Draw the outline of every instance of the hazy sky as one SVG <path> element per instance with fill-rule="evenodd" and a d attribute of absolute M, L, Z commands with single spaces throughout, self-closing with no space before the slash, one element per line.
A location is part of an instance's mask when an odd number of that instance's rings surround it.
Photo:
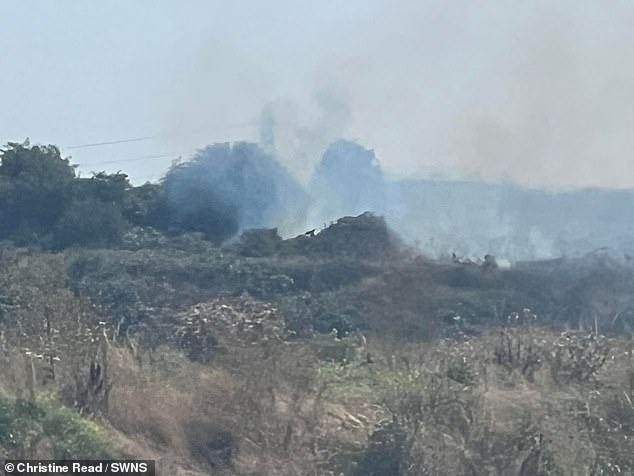
<path fill-rule="evenodd" d="M 436 171 L 467 173 L 490 179 L 508 178 L 530 185 L 558 186 L 597 185 L 615 187 L 634 186 L 634 2 L 622 2 L 402 1 L 162 1 L 25 0 L 0 3 L 0 140 L 56 143 L 88 174 L 91 170 L 128 171 L 136 181 L 158 178 L 178 154 L 186 157 L 197 147 L 220 141 L 259 138 L 261 113 L 266 109 L 276 122 L 275 142 L 290 170 L 305 179 L 326 144 L 337 137 L 351 138 L 374 150 L 388 174 L 404 177 Z M 73 145 L 157 135 L 153 140 L 100 147 L 71 149 Z M 162 157 L 116 163 L 105 162 L 157 155 Z"/>

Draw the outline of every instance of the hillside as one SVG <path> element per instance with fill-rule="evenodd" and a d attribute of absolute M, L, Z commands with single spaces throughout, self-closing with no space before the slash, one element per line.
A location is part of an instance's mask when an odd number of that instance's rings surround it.
<path fill-rule="evenodd" d="M 3 1 L 0 42 L 0 380 L 0 467 L 7 475 L 145 471 L 160 476 L 634 476 L 634 68 L 634 1 L 445 2 L 439 1 L 65 1 Z"/>
<path fill-rule="evenodd" d="M 117 248 L 72 248 L 53 253 L 3 243 L 0 255 L 1 366 L 0 445 L 5 456 L 92 457 L 104 454 L 156 458 L 160 474 L 294 475 L 299 474 L 391 475 L 406 474 L 625 474 L 634 470 L 632 454 L 634 361 L 625 331 L 630 332 L 632 267 L 623 259 L 601 250 L 582 259 L 526 263 L 502 270 L 489 262 L 435 262 L 403 247 L 379 217 L 367 214 L 342 218 L 320 233 L 282 241 L 274 230 L 251 230 L 235 241 L 220 246 L 193 234 L 170 237 L 142 227 L 129 231 Z"/>

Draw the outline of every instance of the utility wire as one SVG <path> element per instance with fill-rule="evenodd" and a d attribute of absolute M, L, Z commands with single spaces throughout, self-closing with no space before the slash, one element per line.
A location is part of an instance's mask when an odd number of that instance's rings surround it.
<path fill-rule="evenodd" d="M 65 147 L 67 149 L 77 149 L 94 147 L 110 145 L 125 143 L 145 141 L 149 140 L 153 140 L 162 137 L 160 136 L 144 136 L 146 137 L 141 137 L 125 139 L 116 140 L 100 142 L 92 143 L 77 145 L 73 145 Z"/>
<path fill-rule="evenodd" d="M 198 130 L 186 132 L 176 133 L 160 134 L 145 136 L 113 140 L 67 146 L 64 148 L 69 150 L 98 147 L 126 143 L 139 142 L 159 139 L 161 138 L 172 137 L 182 135 L 186 135 L 212 132 L 207 129 L 198 129 Z M 231 124 L 221 127 L 213 128 L 216 130 L 249 127 L 258 124 L 259 122 L 255 120 L 246 122 Z"/>

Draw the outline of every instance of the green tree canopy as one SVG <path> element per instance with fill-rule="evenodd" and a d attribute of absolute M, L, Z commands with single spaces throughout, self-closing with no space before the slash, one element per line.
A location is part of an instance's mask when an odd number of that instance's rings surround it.
<path fill-rule="evenodd" d="M 54 226 L 64 211 L 70 199 L 69 186 L 75 176 L 74 168 L 70 164 L 69 159 L 61 156 L 58 147 L 51 145 L 40 145 L 30 146 L 28 140 L 23 143 L 9 143 L 0 153 L 0 238 L 28 238 L 32 235 L 42 233 Z"/>

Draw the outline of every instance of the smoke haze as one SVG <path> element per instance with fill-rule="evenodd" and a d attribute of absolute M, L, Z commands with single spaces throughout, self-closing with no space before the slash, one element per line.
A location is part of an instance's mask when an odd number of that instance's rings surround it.
<path fill-rule="evenodd" d="M 332 203 L 317 203 L 326 196 L 316 183 L 324 153 L 341 138 L 358 144 L 343 155 L 371 151 L 380 166 L 382 181 L 373 185 L 376 196 L 349 205 L 349 214 L 386 196 L 383 208 L 391 223 L 408 237 L 441 254 L 454 247 L 471 254 L 505 249 L 514 256 L 547 256 L 607 243 L 625 243 L 631 221 L 628 194 L 581 190 L 586 186 L 607 189 L 634 188 L 633 136 L 634 116 L 634 3 L 561 0 L 557 2 L 436 2 L 368 0 L 309 2 L 175 2 L 141 1 L 85 7 L 84 2 L 68 2 L 63 9 L 43 4 L 36 19 L 26 4 L 7 5 L 0 33 L 0 47 L 11 74 L 0 75 L 0 95 L 6 110 L 20 112 L 0 116 L 4 142 L 30 138 L 63 146 L 146 136 L 156 137 L 150 141 L 122 143 L 111 147 L 72 149 L 73 160 L 82 172 L 125 169 L 136 183 L 163 176 L 174 156 L 191 157 L 209 144 L 231 141 L 256 142 L 280 163 L 311 198 L 314 209 L 304 214 L 304 222 L 285 226 L 289 230 L 319 226 L 331 216 Z M 430 178 L 461 179 L 461 183 L 431 182 Z M 149 162 L 124 161 L 143 156 L 155 156 Z M 350 187 L 369 187 L 350 178 Z M 28 22 L 7 21 L 13 18 L 33 18 Z M 122 158 L 125 164 L 107 162 Z"/>
<path fill-rule="evenodd" d="M 375 2 L 365 7 L 339 11 L 323 31 L 316 25 L 280 49 L 268 50 L 270 44 L 238 51 L 217 40 L 210 43 L 189 75 L 184 77 L 186 95 L 176 94 L 182 111 L 172 116 L 199 124 L 211 109 L 225 118 L 249 108 L 256 121 L 257 137 L 241 136 L 258 142 L 266 152 L 273 155 L 305 189 L 309 200 L 303 220 L 286 220 L 283 229 L 292 234 L 323 225 L 343 215 L 355 215 L 367 210 L 385 214 L 388 222 L 410 242 L 418 242 L 427 253 L 443 257 L 453 253 L 477 257 L 489 252 L 516 260 L 582 254 L 604 245 L 631 250 L 634 231 L 629 211 L 632 195 L 582 189 L 586 187 L 625 188 L 634 186 L 634 165 L 628 156 L 634 148 L 634 67 L 628 59 L 634 50 L 634 37 L 629 27 L 634 9 L 624 3 L 607 6 L 582 2 L 511 4 L 500 2 L 463 3 Z M 284 52 L 294 61 L 291 69 L 282 56 Z M 261 54 L 267 50 L 276 60 Z"/>
<path fill-rule="evenodd" d="M 363 5 L 353 2 L 347 7 L 326 6 L 313 10 L 315 21 L 301 33 L 295 29 L 306 25 L 303 15 L 287 4 L 278 4 L 263 16 L 270 21 L 275 11 L 293 24 L 286 39 L 281 31 L 268 30 L 258 45 L 222 31 L 214 32 L 182 75 L 169 101 L 167 128 L 191 129 L 206 124 L 241 122 L 248 116 L 254 126 L 225 134 L 225 140 L 259 140 L 264 110 L 269 120 L 269 134 L 282 161 L 301 182 L 306 183 L 320 156 L 336 138 L 354 139 L 375 149 L 388 176 L 426 175 L 431 171 L 495 180 L 504 179 L 535 187 L 564 188 L 579 186 L 634 187 L 634 171 L 628 157 L 634 138 L 629 132 L 634 120 L 634 67 L 629 59 L 634 51 L 634 35 L 630 30 L 634 9 L 629 3 L 563 2 L 536 2 L 529 4 L 440 2 L 370 2 Z M 247 18 L 244 28 L 259 32 L 265 21 Z"/>

